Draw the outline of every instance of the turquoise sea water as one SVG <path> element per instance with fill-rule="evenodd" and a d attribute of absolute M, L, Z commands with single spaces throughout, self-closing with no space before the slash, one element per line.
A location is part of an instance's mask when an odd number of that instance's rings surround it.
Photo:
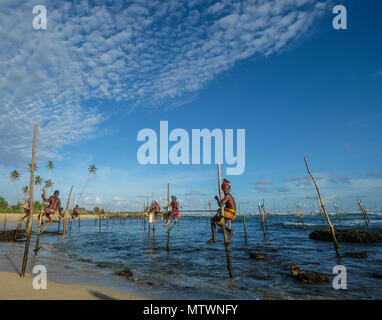
<path fill-rule="evenodd" d="M 131 290 L 132 286 L 137 286 L 151 297 L 163 299 L 382 299 L 382 280 L 375 277 L 376 274 L 382 275 L 382 243 L 372 244 L 358 244 L 340 243 L 341 253 L 367 251 L 368 255 L 367 259 L 357 259 L 344 256 L 340 258 L 336 257 L 332 243 L 310 240 L 309 233 L 317 228 L 327 228 L 319 216 L 305 216 L 305 231 L 295 215 L 271 215 L 268 221 L 268 235 L 264 238 L 258 217 L 246 216 L 248 243 L 245 243 L 242 216 L 232 223 L 235 234 L 231 243 L 231 256 L 235 277 L 232 281 L 228 275 L 222 234 L 218 234 L 218 243 L 207 245 L 206 241 L 210 238 L 210 226 L 208 217 L 183 217 L 171 231 L 169 240 L 162 220 L 158 221 L 155 228 L 155 237 L 152 229 L 140 219 L 131 218 L 102 221 L 101 228 L 96 220 L 81 220 L 81 226 L 75 221 L 63 245 L 60 236 L 46 234 L 41 237 L 41 249 L 34 263 L 62 264 L 65 269 L 66 278 L 73 282 L 90 282 L 95 285 L 103 285 L 125 290 Z M 338 223 L 336 215 L 331 217 L 336 229 L 354 228 L 376 232 L 382 235 L 382 215 L 370 214 L 370 227 L 366 229 L 361 215 L 347 214 Z M 323 273 L 329 276 L 330 282 L 321 284 L 305 284 L 295 281 L 286 266 L 293 263 L 303 270 Z M 347 268 L 347 290 L 335 290 L 332 286 L 332 268 L 339 263 Z M 133 272 L 133 277 L 129 279 L 119 278 L 114 273 L 127 268 Z M 249 256 L 249 252 L 268 254 L 268 258 L 264 260 L 255 260 Z M 24 244 L 0 244 L 0 248 L 10 250 L 13 245 L 21 248 Z M 52 225 L 49 231 L 57 231 L 57 225 Z M 34 248 L 35 234 L 32 240 L 32 249 Z M 56 264 L 55 269 L 60 270 Z"/>

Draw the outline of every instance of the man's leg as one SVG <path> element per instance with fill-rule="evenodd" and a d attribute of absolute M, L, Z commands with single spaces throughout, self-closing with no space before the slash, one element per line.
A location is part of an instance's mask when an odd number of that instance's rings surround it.
<path fill-rule="evenodd" d="M 170 222 L 170 212 L 166 212 L 164 216 L 165 220 L 164 218 L 165 222 L 165 225 L 168 225 Z"/>
<path fill-rule="evenodd" d="M 229 228 L 230 227 L 226 226 L 226 230 L 229 232 L 228 239 L 230 242 L 234 234 L 234 230 Z M 228 218 L 226 222 L 229 220 Z"/>
<path fill-rule="evenodd" d="M 211 226 L 212 238 L 206 243 L 208 244 L 216 242 L 216 222 L 220 220 L 220 217 L 218 217 L 218 214 L 216 215 L 212 218 L 211 219 Z"/>

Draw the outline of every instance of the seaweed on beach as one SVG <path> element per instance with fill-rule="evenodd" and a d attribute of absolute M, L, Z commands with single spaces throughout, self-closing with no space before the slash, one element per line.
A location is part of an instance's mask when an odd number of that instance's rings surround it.
<path fill-rule="evenodd" d="M 379 234 L 371 232 L 357 230 L 355 229 L 346 229 L 342 230 L 336 230 L 335 233 L 336 237 L 339 242 L 360 243 L 373 243 L 378 242 L 382 240 L 382 238 Z M 331 234 L 329 230 L 314 230 L 308 237 L 313 240 L 328 241 L 332 241 Z"/>
<path fill-rule="evenodd" d="M 25 241 L 26 237 L 26 233 L 25 230 L 7 230 L 3 231 L 0 231 L 0 242 L 16 242 Z"/>

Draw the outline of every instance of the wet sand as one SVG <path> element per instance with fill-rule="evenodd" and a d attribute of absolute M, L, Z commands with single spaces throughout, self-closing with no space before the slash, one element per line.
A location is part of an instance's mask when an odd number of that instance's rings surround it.
<path fill-rule="evenodd" d="M 137 290 L 122 281 L 119 287 L 115 285 L 116 280 L 109 282 L 104 280 L 110 277 L 96 271 L 92 266 L 85 263 L 80 263 L 74 262 L 70 259 L 42 250 L 37 258 L 33 255 L 33 244 L 30 248 L 27 269 L 24 279 L 20 278 L 21 266 L 25 243 L 9 243 L 5 242 L 0 244 L 0 300 L 112 300 L 145 300 L 150 298 L 146 294 L 145 288 Z M 36 265 L 44 265 L 47 269 L 47 289 L 43 289 L 37 290 L 33 288 L 33 279 L 32 268 Z M 10 221 L 10 228 L 15 228 L 19 215 L 15 214 L 10 214 L 11 218 L 16 217 L 13 221 L 7 219 L 7 226 Z"/>
<path fill-rule="evenodd" d="M 0 299 L 3 300 L 138 300 L 142 300 L 142 297 L 132 294 L 91 285 L 65 284 L 58 283 L 48 280 L 46 289 L 35 290 L 32 285 L 33 275 L 27 273 L 23 279 L 16 273 L 0 271 Z"/>

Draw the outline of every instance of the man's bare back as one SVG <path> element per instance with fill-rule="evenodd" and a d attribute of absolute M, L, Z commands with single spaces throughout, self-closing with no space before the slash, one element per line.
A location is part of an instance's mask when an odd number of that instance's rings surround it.
<path fill-rule="evenodd" d="M 61 208 L 61 202 L 59 198 L 58 197 L 58 193 L 56 196 L 56 194 L 54 195 L 49 197 L 49 199 L 46 199 L 44 195 L 42 195 L 44 201 L 49 203 L 48 207 L 46 208 L 49 209 L 51 211 L 55 212 L 58 208 Z"/>

